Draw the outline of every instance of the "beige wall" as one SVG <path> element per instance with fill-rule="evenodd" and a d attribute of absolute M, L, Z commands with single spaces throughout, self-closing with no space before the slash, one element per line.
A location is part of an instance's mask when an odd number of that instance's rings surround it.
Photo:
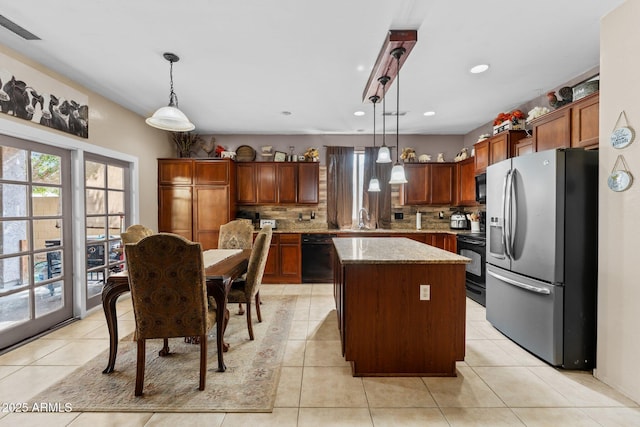
<path fill-rule="evenodd" d="M 79 142 L 81 147 L 85 144 L 107 148 L 119 152 L 139 158 L 139 170 L 137 176 L 140 184 L 139 201 L 139 221 L 157 231 L 157 193 L 156 189 L 157 171 L 157 158 L 175 156 L 175 148 L 169 140 L 166 132 L 160 131 L 147 126 L 142 117 L 76 84 L 65 77 L 55 73 L 5 47 L 0 44 L 0 51 L 29 66 L 36 69 L 65 84 L 88 95 L 90 112 L 89 127 L 89 139 L 77 137 L 40 126 L 21 119 L 12 117 L 5 114 L 0 114 L 0 133 L 3 129 L 2 120 L 12 121 L 27 126 L 26 139 L 30 128 L 41 130 L 45 129 L 53 134 L 62 135 L 72 140 Z M 87 150 L 91 151 L 91 146 L 87 145 Z"/>
<path fill-rule="evenodd" d="M 640 143 L 637 132 L 640 128 L 640 81 L 637 73 L 640 68 L 640 34 L 637 29 L 640 18 L 640 2 L 629 0 L 601 20 L 601 65 L 600 109 L 599 260 L 598 336 L 596 377 L 640 402 L 640 303 L 639 254 L 640 228 L 637 216 L 640 212 Z M 636 180 L 628 191 L 616 193 L 607 188 L 607 178 L 611 171 L 618 155 L 623 155 Z M 626 112 L 630 125 L 636 129 L 636 141 L 625 149 L 613 149 L 609 142 L 610 134 L 622 110 Z"/>

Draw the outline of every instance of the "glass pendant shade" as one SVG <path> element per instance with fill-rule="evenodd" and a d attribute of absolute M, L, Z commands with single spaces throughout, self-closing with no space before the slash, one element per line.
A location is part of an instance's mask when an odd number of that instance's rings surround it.
<path fill-rule="evenodd" d="M 379 149 L 377 158 L 376 163 L 391 163 L 392 161 L 390 151 L 388 147 L 384 145 Z"/>
<path fill-rule="evenodd" d="M 376 178 L 371 178 L 369 183 L 368 192 L 380 192 L 381 190 L 379 180 Z"/>
<path fill-rule="evenodd" d="M 404 167 L 400 163 L 396 163 L 393 167 L 391 173 L 391 178 L 389 182 L 389 184 L 403 184 L 408 182 L 406 178 L 405 173 Z"/>
<path fill-rule="evenodd" d="M 185 114 L 175 107 L 170 105 L 168 106 L 159 108 L 153 115 L 145 120 L 146 123 L 151 126 L 159 129 L 176 132 L 187 132 L 195 129 L 195 125 L 189 121 Z"/>
<path fill-rule="evenodd" d="M 153 115 L 145 120 L 148 125 L 163 130 L 175 132 L 187 132 L 195 129 L 195 126 L 178 107 L 178 103 L 177 96 L 173 89 L 173 74 L 172 76 L 173 63 L 179 61 L 179 57 L 171 53 L 164 53 L 163 57 L 170 62 L 170 98 L 168 106 L 159 108 Z"/>

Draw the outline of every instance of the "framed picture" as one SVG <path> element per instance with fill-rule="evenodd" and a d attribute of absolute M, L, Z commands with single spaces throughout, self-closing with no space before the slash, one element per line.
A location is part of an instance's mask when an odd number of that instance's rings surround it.
<path fill-rule="evenodd" d="M 287 158 L 287 154 L 285 152 L 275 151 L 274 157 L 274 161 L 279 162 L 285 162 Z"/>

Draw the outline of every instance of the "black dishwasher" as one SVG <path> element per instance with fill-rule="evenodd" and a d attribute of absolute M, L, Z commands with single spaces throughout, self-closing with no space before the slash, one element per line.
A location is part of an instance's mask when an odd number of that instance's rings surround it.
<path fill-rule="evenodd" d="M 332 261 L 333 245 L 332 238 L 336 237 L 336 234 L 318 233 L 311 233 L 302 235 L 302 283 L 333 283 L 333 278 Z"/>

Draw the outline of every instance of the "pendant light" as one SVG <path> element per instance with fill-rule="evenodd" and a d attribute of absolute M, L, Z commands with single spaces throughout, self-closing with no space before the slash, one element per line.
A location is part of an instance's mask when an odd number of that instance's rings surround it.
<path fill-rule="evenodd" d="M 386 130 L 385 126 L 386 122 L 386 112 L 385 91 L 385 87 L 391 78 L 387 76 L 381 76 L 378 80 L 382 85 L 383 89 L 382 93 L 383 105 L 383 115 L 382 113 L 383 121 L 383 142 L 381 147 L 378 152 L 376 163 L 391 163 L 391 158 L 390 151 L 386 144 L 385 137 L 386 139 Z"/>
<path fill-rule="evenodd" d="M 173 77 L 172 73 L 173 67 L 173 63 L 179 61 L 179 57 L 172 53 L 164 53 L 163 57 L 170 62 L 170 98 L 168 106 L 159 108 L 151 117 L 146 119 L 146 123 L 151 126 L 159 129 L 176 132 L 187 132 L 194 129 L 195 125 L 191 123 L 184 113 L 178 109 L 178 99 L 173 89 Z"/>
<path fill-rule="evenodd" d="M 400 77 L 400 57 L 405 53 L 405 49 L 401 47 L 392 50 L 391 55 L 396 59 L 397 65 L 397 74 L 396 78 L 397 82 L 397 100 L 396 117 L 397 121 L 396 126 L 396 162 L 393 167 L 391 173 L 391 178 L 388 184 L 403 184 L 408 182 L 406 179 L 404 167 L 399 160 L 400 156 L 399 149 L 399 118 L 400 114 L 399 105 L 399 99 L 400 89 L 399 85 Z"/>
<path fill-rule="evenodd" d="M 375 171 L 376 167 L 372 161 L 372 167 L 373 171 L 372 176 L 369 183 L 368 192 L 380 192 L 381 190 L 379 180 L 377 179 Z M 373 151 L 375 154 L 376 141 L 375 143 L 376 129 L 375 121 L 376 113 L 376 104 L 379 100 L 379 97 L 376 95 L 374 95 L 369 98 L 373 104 L 373 115 L 374 119 L 373 130 L 373 145 L 374 149 Z"/>

